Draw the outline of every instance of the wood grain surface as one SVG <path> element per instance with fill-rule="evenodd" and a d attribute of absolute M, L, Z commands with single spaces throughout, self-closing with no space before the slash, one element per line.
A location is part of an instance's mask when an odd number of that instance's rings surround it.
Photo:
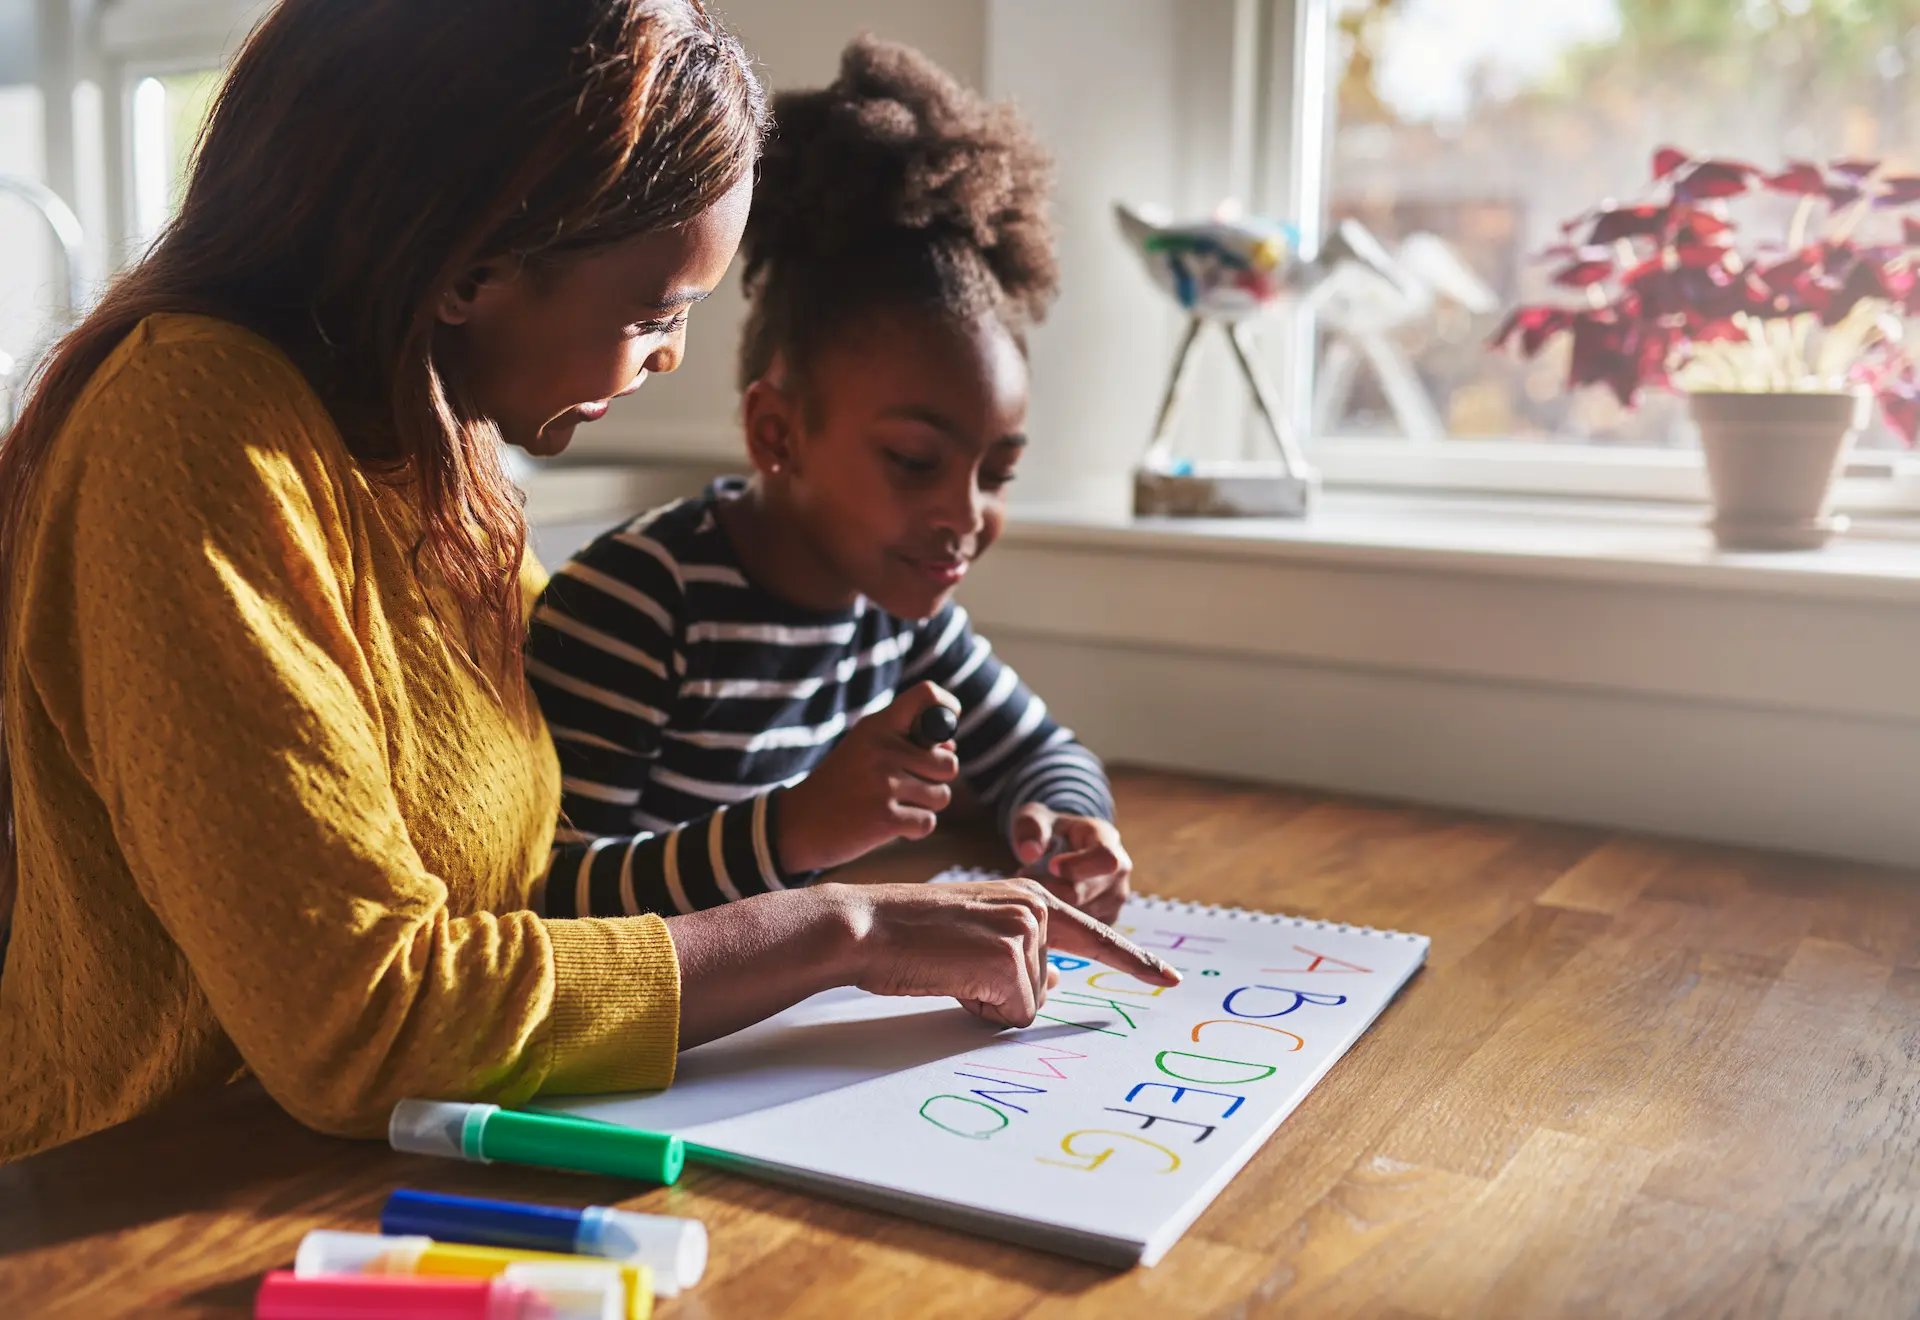
<path fill-rule="evenodd" d="M 286 1265 L 311 1227 L 373 1229 L 386 1192 L 405 1186 L 698 1216 L 710 1226 L 715 1253 L 705 1282 L 659 1309 L 665 1320 L 757 1316 L 1046 1317 L 1072 1315 L 1542 1316 L 1553 1315 L 1910 1316 L 1920 1310 L 1920 875 L 1142 772 L 1117 775 L 1122 817 L 1144 891 L 1422 932 L 1432 937 L 1431 961 L 1156 1269 L 1117 1273 L 692 1167 L 677 1187 L 644 1192 L 614 1180 L 425 1160 L 303 1131 L 249 1082 L 0 1170 L 0 1316 L 246 1315 L 262 1272 Z M 861 879 L 920 879 L 946 864 L 992 862 L 993 842 L 975 826 L 862 862 Z"/>

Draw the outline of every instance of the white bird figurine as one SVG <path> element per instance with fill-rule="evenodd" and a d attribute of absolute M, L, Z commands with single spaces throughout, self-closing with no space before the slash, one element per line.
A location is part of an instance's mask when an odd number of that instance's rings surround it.
<path fill-rule="evenodd" d="M 1115 204 L 1117 222 L 1157 284 L 1190 313 L 1211 319 L 1236 320 L 1264 311 L 1288 290 L 1288 269 L 1296 265 L 1300 231 L 1294 226 L 1253 215 L 1174 224 L 1156 213 Z"/>
<path fill-rule="evenodd" d="M 1299 228 L 1278 220 L 1238 214 L 1226 208 L 1208 220 L 1173 223 L 1153 212 L 1115 204 L 1116 221 L 1157 285 L 1170 295 L 1189 316 L 1141 468 L 1149 483 L 1210 479 L 1172 456 L 1171 435 L 1189 379 L 1193 352 L 1202 330 L 1210 323 L 1222 327 L 1281 462 L 1277 475 L 1238 473 L 1233 476 L 1259 493 L 1253 505 L 1260 511 L 1305 514 L 1318 480 L 1282 414 L 1249 332 L 1252 319 L 1321 285 L 1331 272 L 1358 264 L 1397 284 L 1399 278 L 1391 259 L 1359 224 L 1346 221 L 1317 255 L 1302 260 Z"/>
<path fill-rule="evenodd" d="M 1315 310 L 1338 340 L 1349 339 L 1383 377 L 1404 426 L 1413 435 L 1431 432 L 1433 412 L 1409 363 L 1403 372 L 1384 344 L 1384 330 L 1431 310 L 1438 293 L 1475 307 L 1487 296 L 1453 253 L 1427 235 L 1414 236 L 1396 259 L 1357 220 L 1343 220 L 1315 254 L 1303 258 L 1300 230 L 1294 224 L 1224 208 L 1211 219 L 1173 222 L 1157 212 L 1115 204 L 1118 226 L 1152 278 L 1189 316 L 1142 468 L 1146 472 L 1181 480 L 1193 475 L 1193 465 L 1172 458 L 1171 435 L 1188 381 L 1194 346 L 1207 323 L 1221 325 L 1281 460 L 1285 493 L 1271 495 L 1267 505 L 1303 513 L 1316 479 L 1279 407 L 1250 335 L 1252 320 L 1291 303 Z M 1353 350 L 1338 344 L 1341 356 L 1336 373 L 1343 394 L 1351 386 Z"/>
<path fill-rule="evenodd" d="M 1289 222 L 1243 214 L 1227 207 L 1210 220 L 1172 223 L 1155 211 L 1115 204 L 1116 220 L 1156 283 L 1193 316 L 1234 322 L 1268 311 L 1286 298 L 1310 293 L 1334 272 L 1356 264 L 1397 286 L 1404 284 L 1404 272 L 1382 246 L 1357 222 L 1345 220 L 1311 260 L 1300 259 L 1300 230 Z"/>

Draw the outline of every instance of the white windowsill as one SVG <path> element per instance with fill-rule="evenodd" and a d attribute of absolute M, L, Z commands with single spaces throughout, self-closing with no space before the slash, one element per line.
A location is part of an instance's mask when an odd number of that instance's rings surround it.
<path fill-rule="evenodd" d="M 1142 519 L 1092 516 L 1060 508 L 1023 509 L 1011 521 L 1006 539 L 1017 543 L 1142 548 L 1149 546 L 1169 554 L 1239 557 L 1534 578 L 1563 579 L 1845 599 L 1920 601 L 1920 524 L 1860 521 L 1819 551 L 1771 554 L 1722 552 L 1714 546 L 1700 507 L 1599 501 L 1567 501 L 1337 490 L 1323 493 L 1308 519 Z"/>
<path fill-rule="evenodd" d="M 1153 550 L 1167 554 L 1258 559 L 1543 579 L 1564 579 L 1838 599 L 1920 602 L 1920 522 L 1855 519 L 1853 527 L 1819 551 L 1774 554 L 1728 553 L 1715 549 L 1700 506 L 1422 493 L 1383 493 L 1339 489 L 1323 492 L 1307 519 L 1141 519 L 1049 506 L 1016 507 L 1004 538 L 1007 545 Z M 537 526 L 609 524 L 693 490 L 734 464 L 688 459 L 651 464 L 544 467 L 525 477 L 529 517 Z"/>

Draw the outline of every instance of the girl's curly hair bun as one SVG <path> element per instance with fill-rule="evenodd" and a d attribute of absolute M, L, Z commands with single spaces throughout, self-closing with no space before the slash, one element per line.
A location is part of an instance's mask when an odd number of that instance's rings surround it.
<path fill-rule="evenodd" d="M 965 88 L 918 50 L 864 35 L 845 48 L 836 80 L 826 88 L 780 94 L 774 101 L 775 129 L 761 162 L 760 179 L 742 246 L 745 287 L 754 304 L 742 353 L 743 380 L 755 379 L 777 351 L 794 352 L 802 307 L 810 327 L 878 301 L 931 303 L 963 315 L 994 307 L 1017 328 L 1042 316 L 1056 291 L 1058 275 L 1048 214 L 1052 161 L 1011 106 L 987 101 Z"/>

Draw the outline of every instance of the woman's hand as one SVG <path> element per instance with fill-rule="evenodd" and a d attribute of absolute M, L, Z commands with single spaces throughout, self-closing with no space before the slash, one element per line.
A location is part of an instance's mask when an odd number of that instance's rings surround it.
<path fill-rule="evenodd" d="M 1028 879 L 933 885 L 832 885 L 819 887 L 846 917 L 854 946 L 855 985 L 879 994 L 951 996 L 983 1019 L 1019 1028 L 1032 1024 L 1051 984 L 1046 956 L 1049 947 L 1090 958 L 1156 985 L 1176 985 L 1180 977 L 1171 967 Z"/>
<path fill-rule="evenodd" d="M 1012 845 L 1025 874 L 1041 882 L 1049 891 L 1104 924 L 1115 921 L 1130 892 L 1131 859 L 1122 845 L 1117 827 L 1105 819 L 1060 814 L 1038 803 L 1027 803 L 1015 813 L 1011 829 Z"/>
<path fill-rule="evenodd" d="M 933 683 L 925 682 L 897 695 L 888 707 L 862 720 L 848 731 L 807 777 L 784 794 L 779 803 L 777 847 L 782 864 L 790 871 L 815 871 L 847 863 L 894 839 L 922 839 L 934 830 L 938 814 L 953 800 L 950 785 L 960 770 L 952 742 L 927 749 L 910 739 L 911 724 L 921 711 L 937 702 L 959 712 L 959 701 Z"/>
<path fill-rule="evenodd" d="M 889 995 L 951 996 L 985 1020 L 1017 1027 L 1031 1025 L 1051 984 L 1045 955 L 1049 947 L 1098 961 L 1155 985 L 1177 985 L 1180 976 L 1168 965 L 1026 879 L 948 884 L 828 884 L 761 895 L 705 911 L 668 919 L 681 974 L 681 1049 L 738 1031 L 822 990 L 846 984 Z"/>

